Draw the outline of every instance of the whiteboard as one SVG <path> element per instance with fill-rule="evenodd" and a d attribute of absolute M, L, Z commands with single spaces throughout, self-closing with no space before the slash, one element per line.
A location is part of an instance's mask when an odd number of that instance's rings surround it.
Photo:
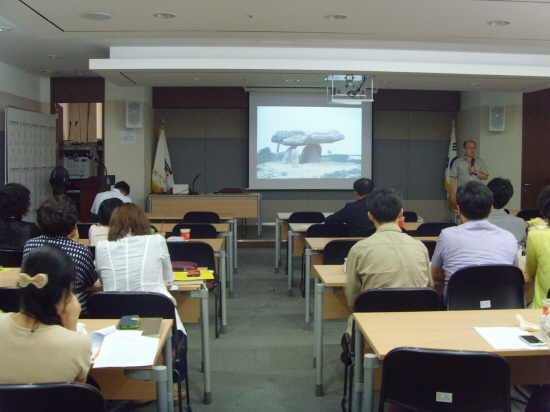
<path fill-rule="evenodd" d="M 52 190 L 49 181 L 52 169 L 56 167 L 56 116 L 7 106 L 5 112 L 5 183 L 19 183 L 24 185 L 31 191 L 31 203 L 30 212 L 25 220 L 36 221 L 36 210 L 39 204 L 47 197 L 52 195 Z"/>

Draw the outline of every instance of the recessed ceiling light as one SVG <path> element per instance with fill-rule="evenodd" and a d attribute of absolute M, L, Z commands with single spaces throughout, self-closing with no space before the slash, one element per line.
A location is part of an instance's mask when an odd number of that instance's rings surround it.
<path fill-rule="evenodd" d="M 512 22 L 508 21 L 500 20 L 494 20 L 496 21 L 491 21 L 487 23 L 488 25 L 493 26 L 505 26 L 510 24 Z"/>
<path fill-rule="evenodd" d="M 11 28 L 5 27 L 0 27 L 0 32 L 7 32 L 11 30 Z"/>
<path fill-rule="evenodd" d="M 112 18 L 113 16 L 112 14 L 105 12 L 89 12 L 82 14 L 82 18 L 83 17 L 90 20 L 108 20 Z"/>
<path fill-rule="evenodd" d="M 191 80 L 196 81 L 201 81 L 204 79 L 200 78 L 194 78 Z"/>
<path fill-rule="evenodd" d="M 162 12 L 164 13 L 155 13 L 153 16 L 160 19 L 167 19 L 174 18 L 175 16 L 175 14 L 171 13 L 166 13 Z"/>
<path fill-rule="evenodd" d="M 78 75 L 82 75 L 86 72 L 83 70 L 74 70 L 74 74 Z"/>
<path fill-rule="evenodd" d="M 256 16 L 252 15 L 247 15 L 245 16 L 251 19 L 252 19 Z"/>
<path fill-rule="evenodd" d="M 50 59 L 58 59 L 62 56 L 56 55 L 48 55 L 47 57 Z"/>
<path fill-rule="evenodd" d="M 298 82 L 301 80 L 297 79 L 287 79 L 284 81 L 289 82 Z"/>
<path fill-rule="evenodd" d="M 391 80 L 381 80 L 380 83 L 387 84 L 387 83 L 391 83 Z"/>
<path fill-rule="evenodd" d="M 471 86 L 479 86 L 483 83 L 471 83 Z"/>
<path fill-rule="evenodd" d="M 332 14 L 334 15 L 330 15 L 324 16 L 325 19 L 332 20 L 342 20 L 347 19 L 348 16 L 347 15 L 339 14 Z"/>
<path fill-rule="evenodd" d="M 42 73 L 51 75 L 54 74 L 60 74 L 61 72 L 62 71 L 54 70 L 42 70 Z"/>

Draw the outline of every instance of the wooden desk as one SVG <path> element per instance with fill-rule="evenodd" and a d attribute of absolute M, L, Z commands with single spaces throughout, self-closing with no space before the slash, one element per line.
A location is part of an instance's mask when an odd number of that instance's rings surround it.
<path fill-rule="evenodd" d="M 230 280 L 230 290 L 232 293 L 233 271 L 237 269 L 237 220 L 232 213 L 222 212 L 218 214 L 221 220 L 228 221 L 225 223 L 213 224 L 220 235 L 223 236 L 229 237 L 227 250 L 229 254 L 228 265 L 228 276 Z M 179 213 L 146 213 L 151 223 L 157 223 L 156 227 L 160 230 L 160 226 L 157 224 L 164 222 L 163 232 L 167 232 L 169 227 L 172 230 L 175 224 L 183 222 L 183 214 Z M 229 229 L 225 224 L 229 223 Z"/>
<path fill-rule="evenodd" d="M 234 218 L 256 218 L 258 226 L 258 237 L 261 237 L 262 224 L 261 215 L 261 204 L 262 196 L 258 193 L 241 194 L 237 193 L 232 193 L 228 194 L 213 194 L 191 195 L 149 195 L 147 198 L 147 211 L 154 213 L 163 213 L 178 214 L 182 217 L 186 212 L 193 211 L 212 211 L 219 214 L 228 213 L 232 213 Z"/>
<path fill-rule="evenodd" d="M 226 260 L 227 254 L 224 248 L 225 237 L 220 237 L 215 239 L 200 239 L 192 240 L 203 242 L 208 244 L 213 247 L 215 257 L 218 258 L 218 270 L 221 286 L 221 309 L 222 313 L 221 324 L 221 334 L 227 334 L 227 274 L 226 267 L 227 269 Z"/>
<path fill-rule="evenodd" d="M 12 287 L 17 286 L 16 281 L 17 283 L 18 276 L 20 272 L 20 268 L 3 268 L 9 270 L 5 271 L 4 271 L 0 273 L 0 287 Z"/>
<path fill-rule="evenodd" d="M 146 400 L 157 399 L 157 411 L 173 412 L 174 408 L 172 397 L 173 388 L 172 377 L 172 348 L 171 341 L 173 320 L 163 319 L 155 361 L 155 366 L 147 368 L 92 368 L 89 373 L 100 385 L 102 394 L 105 399 L 127 399 Z M 116 325 L 119 319 L 85 319 L 86 330 L 90 332 L 110 326 Z M 167 365 L 162 365 L 162 359 Z"/>
<path fill-rule="evenodd" d="M 385 313 L 354 313 L 356 325 L 356 348 L 362 348 L 364 339 L 374 352 L 363 356 L 356 356 L 354 383 L 353 410 L 373 411 L 374 370 L 381 367 L 381 361 L 388 352 L 397 347 L 416 347 L 453 350 L 485 351 L 499 354 L 507 360 L 511 368 L 511 384 L 550 384 L 550 350 L 496 350 L 472 328 L 475 327 L 518 327 L 518 322 L 515 318 L 515 314 L 520 314 L 529 322 L 537 323 L 543 312 L 539 309 L 508 309 L 502 310 L 452 311 Z M 362 367 L 365 361 L 364 380 L 361 386 Z M 363 393 L 364 401 L 361 410 L 361 393 Z"/>

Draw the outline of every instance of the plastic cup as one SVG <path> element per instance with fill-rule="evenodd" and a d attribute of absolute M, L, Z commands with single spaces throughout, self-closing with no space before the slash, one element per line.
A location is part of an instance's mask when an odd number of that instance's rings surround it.
<path fill-rule="evenodd" d="M 180 229 L 180 233 L 182 238 L 185 240 L 189 240 L 190 238 L 190 233 L 191 229 Z"/>
<path fill-rule="evenodd" d="M 542 299 L 543 312 L 543 316 L 547 316 L 549 313 L 550 303 L 550 299 Z"/>
<path fill-rule="evenodd" d="M 403 216 L 399 219 L 398 224 L 400 227 L 404 227 L 405 225 L 405 217 Z"/>

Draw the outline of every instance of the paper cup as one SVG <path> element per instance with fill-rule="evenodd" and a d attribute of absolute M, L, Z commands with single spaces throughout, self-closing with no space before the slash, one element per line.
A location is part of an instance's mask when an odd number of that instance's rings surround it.
<path fill-rule="evenodd" d="M 189 240 L 190 238 L 190 233 L 191 229 L 180 229 L 180 233 L 182 238 L 185 240 Z"/>
<path fill-rule="evenodd" d="M 549 312 L 550 304 L 550 299 L 542 299 L 543 312 L 543 316 L 548 316 Z"/>
<path fill-rule="evenodd" d="M 166 233 L 164 232 L 160 232 L 157 234 L 159 234 L 164 238 L 166 238 Z"/>
<path fill-rule="evenodd" d="M 403 216 L 399 219 L 398 224 L 400 227 L 404 227 L 405 225 L 405 217 Z"/>

